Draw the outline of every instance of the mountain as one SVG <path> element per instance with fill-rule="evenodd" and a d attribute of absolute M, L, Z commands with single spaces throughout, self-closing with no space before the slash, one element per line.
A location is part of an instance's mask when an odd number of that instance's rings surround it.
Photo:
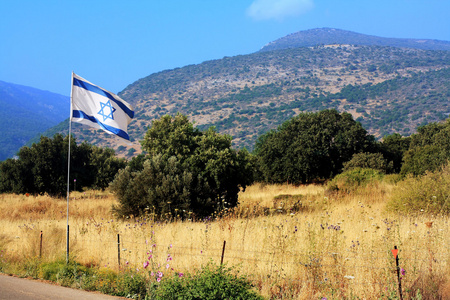
<path fill-rule="evenodd" d="M 25 86 L 0 81 L 0 105 L 2 109 L 0 111 L 0 128 L 3 128 L 0 140 L 0 161 L 4 160 L 13 156 L 25 143 L 38 134 L 56 125 L 65 119 L 69 113 L 69 97 Z"/>
<path fill-rule="evenodd" d="M 257 138 L 262 134 L 277 127 L 300 112 L 315 111 L 331 108 L 351 113 L 372 134 L 379 138 L 395 132 L 405 135 L 413 134 L 419 125 L 446 119 L 450 112 L 450 51 L 396 47 L 401 39 L 389 39 L 393 44 L 385 46 L 363 44 L 370 36 L 360 35 L 360 39 L 348 44 L 329 33 L 332 44 L 322 44 L 323 38 L 311 41 L 317 46 L 280 49 L 218 59 L 152 74 L 129 85 L 119 95 L 135 107 L 135 118 L 129 126 L 129 133 L 133 141 L 133 147 L 126 146 L 107 134 L 98 134 L 90 127 L 73 124 L 73 133 L 78 140 L 115 148 L 120 156 L 130 156 L 140 151 L 139 143 L 152 121 L 166 114 L 174 115 L 179 112 L 188 116 L 201 130 L 214 125 L 218 131 L 232 136 L 235 147 L 252 149 Z M 324 29 L 311 32 L 322 32 L 325 37 Z M 67 123 L 62 126 L 67 128 Z"/>
<path fill-rule="evenodd" d="M 331 28 L 320 28 L 296 32 L 269 43 L 263 47 L 262 47 L 260 51 L 269 51 L 293 48 L 306 47 L 311 47 L 321 45 L 343 44 L 354 45 L 383 46 L 429 50 L 450 50 L 450 41 L 444 41 L 425 39 L 387 38 L 369 35 L 366 35 L 354 32 Z"/>

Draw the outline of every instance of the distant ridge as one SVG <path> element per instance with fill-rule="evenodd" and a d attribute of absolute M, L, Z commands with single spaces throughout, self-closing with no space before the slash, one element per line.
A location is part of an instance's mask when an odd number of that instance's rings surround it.
<path fill-rule="evenodd" d="M 0 138 L 0 161 L 4 160 L 13 156 L 28 141 L 33 137 L 51 127 L 56 125 L 68 117 L 69 113 L 69 97 L 54 93 L 16 84 L 0 81 L 0 127 L 3 128 Z"/>
<path fill-rule="evenodd" d="M 269 51 L 302 47 L 310 47 L 319 45 L 340 44 L 360 45 L 381 46 L 387 46 L 403 48 L 410 48 L 426 50 L 450 50 L 450 42 L 437 40 L 425 39 L 392 38 L 388 38 L 362 34 L 345 30 L 330 28 L 317 28 L 293 33 L 269 43 L 262 47 L 260 51 Z"/>

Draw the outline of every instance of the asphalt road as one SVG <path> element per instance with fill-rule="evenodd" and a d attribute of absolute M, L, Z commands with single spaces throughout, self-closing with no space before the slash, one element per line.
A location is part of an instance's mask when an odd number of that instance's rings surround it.
<path fill-rule="evenodd" d="M 125 299 L 125 298 L 110 296 L 94 292 L 89 292 L 55 285 L 34 280 L 19 278 L 0 274 L 0 299 L 3 300 L 9 299 L 10 300 L 45 300 L 49 299 L 54 300 L 67 300 L 71 299 L 90 300 L 112 300 Z"/>

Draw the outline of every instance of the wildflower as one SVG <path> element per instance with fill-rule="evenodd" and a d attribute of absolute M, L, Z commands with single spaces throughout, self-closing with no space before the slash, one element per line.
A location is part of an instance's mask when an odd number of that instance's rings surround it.
<path fill-rule="evenodd" d="M 184 274 L 180 272 L 178 275 L 180 278 L 184 276 Z"/>
<path fill-rule="evenodd" d="M 153 271 L 149 274 L 152 276 L 154 276 L 155 275 Z"/>
<path fill-rule="evenodd" d="M 166 270 L 167 269 L 170 267 L 168 263 L 166 266 Z"/>
<path fill-rule="evenodd" d="M 152 255 L 151 254 L 148 258 L 148 260 L 151 260 L 152 259 Z"/>
<path fill-rule="evenodd" d="M 144 269 L 148 267 L 149 263 L 147 260 L 146 263 L 145 261 L 143 265 Z"/>
<path fill-rule="evenodd" d="M 130 262 L 126 261 L 126 265 L 130 264 L 128 263 Z"/>
<path fill-rule="evenodd" d="M 161 280 L 161 278 L 159 276 L 157 279 L 157 282 L 160 282 Z"/>
<path fill-rule="evenodd" d="M 406 270 L 402 268 L 401 269 L 401 275 L 405 276 L 404 275 L 406 274 Z"/>

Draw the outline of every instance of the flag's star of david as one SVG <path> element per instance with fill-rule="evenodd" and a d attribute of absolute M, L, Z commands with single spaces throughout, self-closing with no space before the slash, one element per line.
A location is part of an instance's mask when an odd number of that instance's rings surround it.
<path fill-rule="evenodd" d="M 117 110 L 110 104 L 112 103 L 108 100 L 106 103 L 100 102 L 101 108 L 99 112 L 97 113 L 103 117 L 103 122 L 107 120 L 107 119 L 111 119 L 114 120 L 113 113 Z"/>

